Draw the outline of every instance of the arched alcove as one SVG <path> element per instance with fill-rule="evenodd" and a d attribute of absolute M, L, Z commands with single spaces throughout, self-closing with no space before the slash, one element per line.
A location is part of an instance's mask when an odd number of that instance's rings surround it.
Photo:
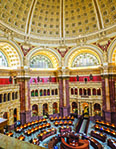
<path fill-rule="evenodd" d="M 17 109 L 15 107 L 13 114 L 14 112 L 14 122 L 18 121 L 17 120 Z"/>
<path fill-rule="evenodd" d="M 94 106 L 94 115 L 97 116 L 101 116 L 101 105 L 99 103 L 95 103 Z"/>
<path fill-rule="evenodd" d="M 53 104 L 53 114 L 56 114 L 58 111 L 57 107 L 57 103 L 55 101 Z"/>
<path fill-rule="evenodd" d="M 1 62 L 1 58 L 3 61 L 3 59 L 7 61 L 5 62 L 4 60 L 5 66 L 5 67 L 16 68 L 18 68 L 22 66 L 23 64 L 23 54 L 20 48 L 16 43 L 9 41 L 1 40 L 0 43 L 0 58 L 1 56 L 0 61 L 0 67 L 2 67 Z"/>
<path fill-rule="evenodd" d="M 46 103 L 44 104 L 43 105 L 43 115 L 48 115 L 48 104 Z"/>
<path fill-rule="evenodd" d="M 35 103 L 32 107 L 32 116 L 37 116 L 38 114 L 38 105 L 36 104 Z"/>
<path fill-rule="evenodd" d="M 74 113 L 78 113 L 77 104 L 76 102 L 72 102 L 72 112 Z"/>

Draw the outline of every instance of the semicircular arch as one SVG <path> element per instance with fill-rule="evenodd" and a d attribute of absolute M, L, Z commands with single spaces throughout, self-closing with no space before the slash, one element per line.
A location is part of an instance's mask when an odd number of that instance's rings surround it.
<path fill-rule="evenodd" d="M 115 63 L 116 65 L 116 37 L 111 43 L 108 48 L 108 62 L 111 63 Z"/>
<path fill-rule="evenodd" d="M 44 48 L 35 48 L 30 51 L 29 52 L 27 55 L 27 58 L 30 63 L 31 58 L 38 55 L 44 55 L 50 59 L 53 65 L 53 68 L 58 68 L 60 64 L 61 58 L 60 54 L 56 51 L 54 49 Z"/>
<path fill-rule="evenodd" d="M 104 63 L 103 62 L 102 58 L 103 52 L 103 51 L 95 46 L 91 45 L 87 45 L 85 46 L 81 46 L 83 47 L 78 46 L 80 47 L 75 47 L 71 49 L 70 50 L 66 55 L 65 58 L 65 67 L 70 67 L 75 57 L 81 53 L 86 53 L 84 52 L 89 53 L 90 53 L 95 56 L 96 56 L 99 61 L 100 64 Z"/>
<path fill-rule="evenodd" d="M 23 53 L 19 46 L 15 42 L 10 40 L 0 39 L 0 50 L 3 52 L 7 59 L 9 67 L 18 67 L 23 66 Z"/>

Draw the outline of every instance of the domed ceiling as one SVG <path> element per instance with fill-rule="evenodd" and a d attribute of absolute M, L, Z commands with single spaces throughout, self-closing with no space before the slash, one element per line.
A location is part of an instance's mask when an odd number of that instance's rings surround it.
<path fill-rule="evenodd" d="M 3 31 L 7 29 L 11 31 L 13 31 L 14 36 L 18 36 L 16 37 L 24 39 L 28 37 L 29 38 L 35 40 L 43 40 L 41 39 L 48 40 L 55 40 L 66 39 L 64 40 L 71 39 L 75 39 L 81 36 L 87 36 L 101 31 L 102 30 L 106 30 L 110 28 L 116 24 L 116 0 L 0 0 L 0 29 Z"/>

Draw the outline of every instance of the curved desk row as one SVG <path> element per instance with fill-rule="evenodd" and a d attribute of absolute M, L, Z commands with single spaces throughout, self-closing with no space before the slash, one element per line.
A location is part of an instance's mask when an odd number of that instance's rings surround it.
<path fill-rule="evenodd" d="M 65 120 L 74 120 L 74 119 L 73 115 L 72 117 L 68 116 L 63 116 L 65 117 L 54 117 L 56 118 L 52 117 L 49 119 L 52 121 Z"/>
<path fill-rule="evenodd" d="M 96 131 L 91 131 L 91 136 L 94 137 L 103 142 L 106 142 L 106 137 L 107 139 L 106 135 L 103 135 L 103 134 Z"/>
<path fill-rule="evenodd" d="M 71 120 L 67 121 L 65 119 L 64 123 L 63 121 L 59 121 L 58 123 L 58 121 L 54 122 L 55 127 L 56 126 L 63 125 L 72 125 L 73 123 Z"/>
<path fill-rule="evenodd" d="M 6 133 L 7 136 L 13 137 L 13 132 L 9 131 L 11 132 Z"/>
<path fill-rule="evenodd" d="M 38 137 L 40 141 L 42 141 L 46 138 L 57 133 L 57 130 L 53 128 L 51 129 L 45 130 L 41 133 L 36 136 Z"/>
<path fill-rule="evenodd" d="M 90 145 L 93 147 L 95 148 L 93 149 L 103 149 L 103 146 L 96 140 L 92 137 L 88 137 L 89 141 L 90 141 Z"/>
<path fill-rule="evenodd" d="M 112 123 L 102 121 L 98 120 L 96 120 L 95 123 L 101 125 L 108 127 L 109 127 L 116 130 L 116 125 Z"/>
<path fill-rule="evenodd" d="M 32 128 L 30 129 L 25 131 L 24 134 L 28 136 L 29 136 L 34 133 L 38 131 L 39 130 L 45 129 L 46 128 L 50 128 L 51 126 L 51 124 L 49 123 L 45 123 L 47 124 L 43 124 L 35 127 L 36 128 Z"/>
<path fill-rule="evenodd" d="M 67 132 L 71 132 L 72 130 L 72 128 L 68 126 L 64 127 L 63 126 L 59 128 L 59 132 L 62 133 Z"/>
<path fill-rule="evenodd" d="M 101 126 L 97 124 L 95 125 L 94 126 L 95 130 L 100 130 L 98 131 L 104 132 L 114 137 L 116 137 L 116 131 L 114 130 L 109 129 L 111 128 L 106 128 L 103 126 Z"/>
<path fill-rule="evenodd" d="M 113 149 L 116 149 L 116 140 L 112 139 L 108 139 L 107 141 L 107 145 Z"/>
<path fill-rule="evenodd" d="M 21 126 L 16 128 L 15 131 L 18 133 L 22 132 L 23 130 L 29 127 L 33 126 L 37 124 L 40 124 L 45 122 L 46 124 L 47 120 L 45 119 L 39 119 L 41 120 L 37 120 L 27 123 L 23 125 L 21 125 Z"/>

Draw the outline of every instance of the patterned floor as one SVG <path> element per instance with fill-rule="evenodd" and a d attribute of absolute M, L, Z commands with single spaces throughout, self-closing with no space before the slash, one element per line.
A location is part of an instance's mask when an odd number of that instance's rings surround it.
<path fill-rule="evenodd" d="M 26 135 L 25 136 L 23 132 L 19 134 L 17 133 L 14 132 L 16 131 L 11 131 L 14 133 L 13 137 L 18 138 L 22 133 L 25 137 L 25 141 L 30 142 L 28 141 L 34 138 L 37 138 L 37 135 L 41 132 L 39 131 L 37 132 L 28 137 Z M 56 136 L 54 135 L 52 136 L 51 136 L 45 139 L 44 141 L 40 142 L 40 146 L 47 148 L 48 148 L 48 143 L 50 139 L 54 136 Z M 90 121 L 90 122 L 88 130 L 88 134 L 86 135 L 91 136 L 89 135 L 92 129 L 93 131 L 94 129 L 94 127 L 92 127 L 96 124 L 94 122 Z M 78 119 L 75 119 L 73 123 L 73 126 L 70 127 L 72 127 L 72 131 L 75 132 L 76 125 L 78 121 Z M 51 123 L 51 127 L 53 127 L 57 129 L 57 134 L 56 135 L 59 134 L 59 127 L 55 127 L 53 123 L 53 121 L 52 123 L 49 119 L 47 122 Z M 103 145 L 104 149 L 109 149 L 111 148 L 107 146 L 107 143 L 102 143 L 102 142 L 98 140 L 102 145 Z M 107 139 L 111 138 L 116 139 L 114 137 L 110 137 L 110 135 L 107 135 Z M 59 149 L 60 149 L 60 143 L 57 144 L 57 145 Z M 90 149 L 92 149 L 94 148 L 90 146 Z"/>

